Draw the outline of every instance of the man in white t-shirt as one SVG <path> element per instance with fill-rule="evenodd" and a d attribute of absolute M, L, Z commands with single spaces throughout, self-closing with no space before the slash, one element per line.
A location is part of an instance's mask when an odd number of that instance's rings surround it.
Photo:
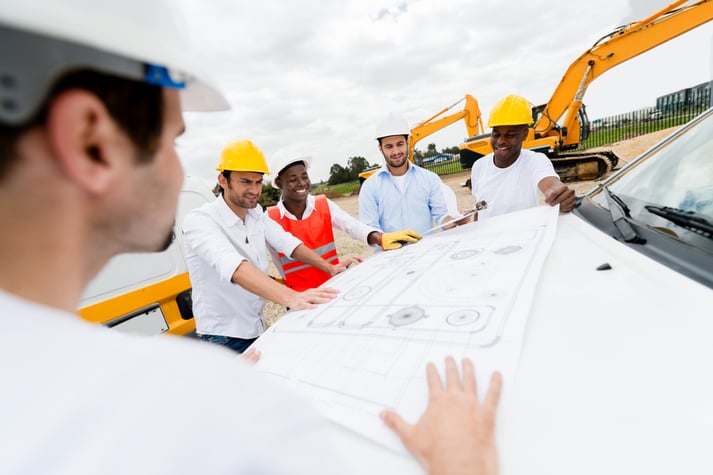
<path fill-rule="evenodd" d="M 576 204 L 575 192 L 561 182 L 551 162 L 546 155 L 528 150 L 522 150 L 522 143 L 526 139 L 532 119 L 531 107 L 527 100 L 519 96 L 509 95 L 497 103 L 491 112 L 487 125 L 492 128 L 491 141 L 493 153 L 485 156 L 474 163 L 471 173 L 472 194 L 478 200 L 485 200 L 488 205 L 486 209 L 479 211 L 477 220 L 481 220 L 539 205 L 540 192 L 544 195 L 545 203 L 552 206 L 559 205 L 561 212 L 570 212 Z"/>
<path fill-rule="evenodd" d="M 224 97 L 192 65 L 200 55 L 185 47 L 175 4 L 158 0 L 128 0 L 112 3 L 81 0 L 1 0 L 0 13 L 1 74 L 0 111 L 0 359 L 3 363 L 0 397 L 0 473 L 53 474 L 339 474 L 347 472 L 323 435 L 321 420 L 307 405 L 282 387 L 268 383 L 235 354 L 221 348 L 174 337 L 132 337 L 83 321 L 74 313 L 85 287 L 113 255 L 124 252 L 155 252 L 170 245 L 183 171 L 174 144 L 185 128 L 181 110 L 214 110 L 228 107 Z M 482 404 L 478 400 L 472 363 L 464 359 L 461 378 L 452 357 L 447 361 L 445 387 L 432 364 L 427 368 L 431 398 L 423 417 L 413 426 L 389 411 L 382 417 L 431 473 L 496 474 L 497 466 L 493 424 L 501 378 L 496 374 Z"/>

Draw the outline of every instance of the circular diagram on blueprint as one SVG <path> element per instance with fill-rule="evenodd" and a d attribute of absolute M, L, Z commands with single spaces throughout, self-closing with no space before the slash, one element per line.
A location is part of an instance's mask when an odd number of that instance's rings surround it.
<path fill-rule="evenodd" d="M 417 306 L 411 306 L 397 311 L 389 315 L 388 316 L 389 323 L 394 326 L 398 327 L 412 324 L 420 320 L 426 316 L 425 310 L 421 307 Z"/>

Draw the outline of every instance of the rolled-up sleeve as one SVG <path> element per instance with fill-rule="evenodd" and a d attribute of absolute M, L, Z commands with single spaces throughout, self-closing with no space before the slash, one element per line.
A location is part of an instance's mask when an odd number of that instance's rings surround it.
<path fill-rule="evenodd" d="M 187 260 L 198 259 L 216 271 L 223 281 L 231 282 L 233 274 L 240 264 L 248 258 L 240 253 L 230 241 L 225 232 L 217 223 L 201 210 L 195 210 L 186 216 L 183 225 L 184 246 Z"/>
<path fill-rule="evenodd" d="M 368 243 L 368 235 L 372 232 L 379 232 L 379 229 L 365 224 L 353 217 L 327 198 L 327 200 L 330 211 L 333 227 L 345 232 L 353 238 L 365 243 Z"/>
<path fill-rule="evenodd" d="M 265 229 L 265 239 L 267 244 L 273 249 L 282 253 L 287 256 L 292 256 L 292 254 L 297 247 L 302 244 L 302 241 L 283 229 L 279 224 L 271 219 L 264 213 L 263 218 Z"/>

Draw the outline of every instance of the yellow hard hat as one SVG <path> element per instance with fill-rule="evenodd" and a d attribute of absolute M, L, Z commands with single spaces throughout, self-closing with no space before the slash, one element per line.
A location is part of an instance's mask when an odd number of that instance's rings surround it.
<path fill-rule="evenodd" d="M 529 102 L 524 98 L 517 95 L 511 94 L 497 102 L 491 111 L 487 124 L 490 128 L 498 126 L 515 125 L 531 125 L 533 121 L 532 114 L 532 108 Z"/>
<path fill-rule="evenodd" d="M 234 171 L 251 172 L 269 174 L 267 163 L 263 154 L 250 140 L 244 139 L 240 139 L 230 144 L 224 148 L 221 154 L 221 159 L 216 169 L 221 172 L 226 171 Z"/>

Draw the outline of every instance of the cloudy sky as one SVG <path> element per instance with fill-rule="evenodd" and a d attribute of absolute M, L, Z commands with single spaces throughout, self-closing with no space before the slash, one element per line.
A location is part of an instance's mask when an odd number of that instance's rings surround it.
<path fill-rule="evenodd" d="M 220 150 L 233 139 L 249 138 L 266 153 L 269 163 L 281 157 L 311 155 L 314 161 L 311 173 L 314 182 L 327 178 L 334 162 L 345 166 L 350 156 L 365 156 L 370 163 L 383 163 L 374 139 L 374 124 L 391 110 L 400 113 L 412 126 L 471 93 L 478 101 L 485 119 L 497 99 L 514 92 L 535 103 L 546 103 L 569 65 L 600 38 L 622 24 L 642 19 L 674 0 L 613 0 L 554 2 L 543 0 L 330 0 L 297 0 L 289 3 L 283 0 L 180 0 L 185 9 L 191 38 L 233 107 L 225 113 L 195 113 L 187 115 L 188 133 L 179 141 L 179 151 L 187 174 L 214 180 Z M 713 21 L 605 73 L 591 84 L 584 98 L 590 120 L 653 105 L 657 96 L 710 80 Z M 462 120 L 423 140 L 417 148 L 425 149 L 428 143 L 435 143 L 439 149 L 459 144 L 467 136 Z"/>

